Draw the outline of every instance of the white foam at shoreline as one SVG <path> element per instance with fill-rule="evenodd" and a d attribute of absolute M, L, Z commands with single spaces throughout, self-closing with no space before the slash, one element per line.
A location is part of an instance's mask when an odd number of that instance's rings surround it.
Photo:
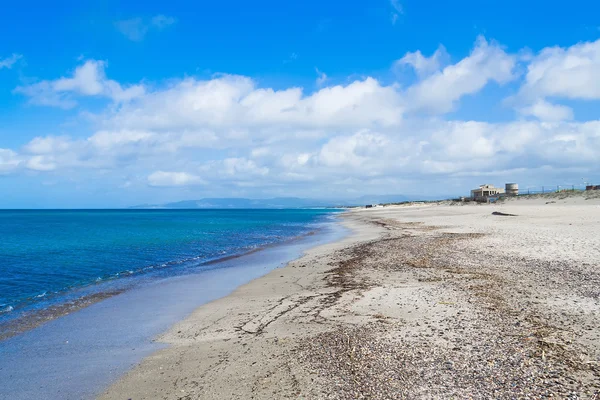
<path fill-rule="evenodd" d="M 0 314 L 12 312 L 14 309 L 11 305 L 7 306 L 3 304 L 4 305 L 0 305 Z"/>

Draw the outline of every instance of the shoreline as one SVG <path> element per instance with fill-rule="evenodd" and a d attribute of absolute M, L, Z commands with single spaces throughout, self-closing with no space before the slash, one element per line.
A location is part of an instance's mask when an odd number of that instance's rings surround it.
<path fill-rule="evenodd" d="M 356 221 L 351 217 L 352 210 L 337 215 L 338 222 L 347 232 L 342 238 L 309 248 L 299 257 L 291 260 L 283 266 L 238 287 L 230 294 L 201 305 L 189 316 L 173 325 L 167 330 L 156 337 L 155 341 L 165 346 L 154 352 L 128 371 L 116 382 L 99 396 L 99 399 L 146 398 L 188 398 L 184 392 L 167 394 L 163 392 L 150 394 L 130 393 L 129 389 L 131 376 L 140 373 L 134 379 L 143 379 L 144 385 L 148 383 L 145 377 L 147 373 L 145 364 L 166 354 L 169 358 L 173 356 L 178 357 L 179 345 L 187 339 L 205 341 L 200 337 L 215 333 L 217 340 L 229 343 L 240 333 L 248 334 L 258 338 L 262 336 L 266 327 L 270 325 L 269 317 L 287 313 L 288 303 L 277 300 L 272 307 L 269 303 L 267 317 L 228 327 L 233 329 L 233 337 L 223 337 L 221 325 L 210 327 L 213 323 L 223 322 L 234 311 L 240 315 L 248 315 L 252 313 L 253 303 L 258 303 L 259 308 L 265 305 L 265 299 L 256 300 L 248 297 L 248 292 L 261 298 L 265 286 L 269 286 L 265 294 L 267 304 L 273 299 L 268 299 L 270 289 L 274 289 L 280 295 L 285 294 L 284 299 L 297 296 L 292 289 L 303 286 L 295 275 L 292 282 L 281 282 L 281 278 L 298 268 L 308 269 L 307 260 L 329 256 L 346 248 L 380 239 L 385 229 L 376 224 L 368 225 L 361 221 Z M 307 271 L 308 276 L 303 279 L 319 279 L 321 274 L 326 272 L 330 267 L 326 266 L 318 271 Z M 163 366 L 155 366 L 149 367 L 161 376 L 163 372 Z M 221 394 L 213 392 L 214 398 L 221 398 Z M 202 327 L 195 326 L 198 320 L 202 321 Z M 256 362 L 248 366 L 251 368 L 256 366 Z M 182 334 L 190 335 L 183 339 Z M 191 326 L 194 332 L 190 332 Z"/>
<path fill-rule="evenodd" d="M 227 295 L 240 286 L 284 265 L 289 261 L 299 257 L 308 249 L 339 238 L 346 234 L 335 220 L 327 223 L 315 234 L 310 234 L 288 240 L 283 243 L 252 251 L 238 257 L 229 257 L 211 265 L 210 269 L 195 273 L 168 277 L 149 282 L 43 324 L 35 328 L 0 342 L 0 380 L 3 384 L 0 390 L 0 398 L 5 395 L 13 399 L 45 398 L 50 399 L 79 398 L 93 398 L 141 360 L 164 346 L 154 339 L 175 324 L 190 315 L 197 307 Z M 65 381 L 64 376 L 70 376 L 71 380 Z M 80 369 L 89 362 L 93 363 Z"/>
<path fill-rule="evenodd" d="M 72 288 L 53 294 L 37 303 L 29 304 L 21 308 L 13 309 L 7 313 L 0 315 L 0 342 L 38 327 L 48 322 L 65 316 L 117 295 L 124 293 L 129 290 L 133 290 L 140 285 L 147 284 L 155 280 L 166 279 L 158 275 L 172 263 L 167 263 L 167 267 L 153 267 L 149 273 L 138 272 L 126 274 L 122 277 L 115 276 L 81 286 Z M 221 264 L 245 257 L 255 253 L 276 247 L 289 245 L 306 239 L 314 235 L 319 235 L 322 228 L 317 228 L 301 235 L 287 238 L 279 242 L 265 244 L 242 252 L 206 260 L 199 263 L 193 267 L 197 270 L 191 272 L 177 271 L 166 278 L 196 274 L 213 269 L 205 267 L 217 267 Z M 44 302 L 48 302 L 47 306 L 38 307 Z M 186 260 L 182 263 L 192 263 L 192 260 Z M 119 275 L 130 271 L 123 271 Z M 176 264 L 182 264 L 179 260 Z"/>
<path fill-rule="evenodd" d="M 205 304 L 157 338 L 166 347 L 148 356 L 99 397 L 106 400 L 127 398 L 204 399 L 245 398 L 312 398 L 343 399 L 366 398 L 505 398 L 526 397 L 593 398 L 600 393 L 600 235 L 600 208 L 598 200 L 561 199 L 558 203 L 523 199 L 495 205 L 468 205 L 460 207 L 445 205 L 396 206 L 367 210 L 353 210 L 343 215 L 344 224 L 355 231 L 344 240 L 309 250 L 303 257 L 244 285 L 226 297 Z M 517 216 L 492 215 L 493 210 Z"/>

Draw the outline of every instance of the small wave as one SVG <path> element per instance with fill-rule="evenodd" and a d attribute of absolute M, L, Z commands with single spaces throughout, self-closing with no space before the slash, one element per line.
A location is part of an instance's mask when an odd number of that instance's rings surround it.
<path fill-rule="evenodd" d="M 15 309 L 11 306 L 4 307 L 4 305 L 0 306 L 0 314 L 7 313 L 8 313 L 14 310 Z"/>
<path fill-rule="evenodd" d="M 33 297 L 37 298 L 41 298 L 46 296 L 47 294 L 47 292 L 44 292 L 42 293 Z"/>

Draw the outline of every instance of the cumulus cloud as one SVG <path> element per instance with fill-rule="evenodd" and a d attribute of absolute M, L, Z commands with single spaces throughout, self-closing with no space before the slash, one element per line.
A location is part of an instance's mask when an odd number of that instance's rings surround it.
<path fill-rule="evenodd" d="M 28 153 L 17 154 L 10 151 L 0 164 L 10 173 L 23 160 L 25 168 L 40 171 L 63 169 L 100 169 L 141 173 L 157 163 L 174 169 L 157 171 L 147 176 L 148 185 L 157 187 L 209 185 L 214 188 L 225 183 L 236 186 L 263 188 L 308 182 L 324 189 L 333 182 L 337 185 L 371 185 L 381 181 L 393 182 L 406 177 L 431 180 L 438 176 L 456 176 L 465 177 L 498 171 L 534 170 L 548 165 L 558 168 L 589 167 L 594 164 L 600 151 L 600 121 L 580 123 L 522 121 L 502 124 L 471 121 L 412 121 L 403 127 L 357 130 L 348 127 L 322 143 L 318 140 L 274 141 L 267 138 L 253 145 L 230 142 L 227 148 L 245 155 L 220 159 L 218 155 L 201 157 L 190 146 L 175 144 L 183 142 L 181 136 L 159 133 L 119 131 L 115 132 L 100 132 L 86 139 L 73 140 L 48 138 L 37 138 L 26 146 Z M 388 190 L 385 185 L 378 190 Z"/>
<path fill-rule="evenodd" d="M 57 164 L 53 161 L 53 157 L 49 156 L 43 156 L 37 155 L 29 158 L 26 163 L 26 167 L 31 170 L 40 171 L 51 171 L 57 168 Z"/>
<path fill-rule="evenodd" d="M 444 113 L 452 111 L 461 97 L 476 93 L 492 81 L 502 85 L 516 78 L 514 71 L 516 61 L 516 57 L 505 52 L 498 44 L 490 43 L 483 37 L 479 37 L 474 48 L 469 56 L 455 64 L 451 65 L 419 82 L 408 89 L 406 94 L 411 108 L 436 113 Z M 413 53 L 404 57 L 410 58 L 404 62 L 420 66 L 422 71 L 430 68 L 434 62 L 430 59 L 419 58 Z"/>
<path fill-rule="evenodd" d="M 6 174 L 15 171 L 21 162 L 19 155 L 15 152 L 13 150 L 0 148 L 0 174 Z"/>
<path fill-rule="evenodd" d="M 32 140 L 27 144 L 25 145 L 23 149 L 25 153 L 36 154 L 52 154 L 61 153 L 67 151 L 71 148 L 71 139 L 66 136 L 49 136 L 45 137 L 37 137 Z"/>
<path fill-rule="evenodd" d="M 0 59 L 0 69 L 7 68 L 7 69 L 11 69 L 17 61 L 21 59 L 23 55 L 17 54 L 12 54 L 12 55 L 6 58 L 2 59 Z"/>
<path fill-rule="evenodd" d="M 163 15 L 157 15 L 149 19 L 140 17 L 136 17 L 128 19 L 118 20 L 114 23 L 116 29 L 127 38 L 132 41 L 138 42 L 143 40 L 148 32 L 152 29 L 161 30 L 176 23 L 176 19 L 172 17 Z"/>
<path fill-rule="evenodd" d="M 321 147 L 316 156 L 316 160 L 318 165 L 326 167 L 334 167 L 350 168 L 354 170 L 364 167 L 368 163 L 380 159 L 386 152 L 386 147 L 391 144 L 389 139 L 385 136 L 375 132 L 365 131 L 361 131 L 349 136 L 342 136 L 334 137 Z"/>
<path fill-rule="evenodd" d="M 233 176 L 248 175 L 261 175 L 263 176 L 269 174 L 269 168 L 257 165 L 254 161 L 244 158 L 227 158 L 222 161 L 223 168 L 221 170 L 222 173 Z"/>
<path fill-rule="evenodd" d="M 108 79 L 105 72 L 106 65 L 105 61 L 87 60 L 84 64 L 77 66 L 71 77 L 63 77 L 53 80 L 45 80 L 29 85 L 17 87 L 13 92 L 28 96 L 31 104 L 57 107 L 67 109 L 74 108 L 77 104 L 76 97 L 89 96 L 106 97 L 117 103 L 123 103 L 144 95 L 145 87 L 141 84 L 124 87 L 116 81 Z"/>
<path fill-rule="evenodd" d="M 407 183 L 461 181 L 489 175 L 512 180 L 528 173 L 566 173 L 589 171 L 598 174 L 597 160 L 600 153 L 600 121 L 573 121 L 573 110 L 539 96 L 519 109 L 526 118 L 510 122 L 487 122 L 483 120 L 446 120 L 444 114 L 459 107 L 462 96 L 475 94 L 492 82 L 502 84 L 519 78 L 515 72 L 516 56 L 507 53 L 497 44 L 479 37 L 470 55 L 449 65 L 442 47 L 428 58 L 418 51 L 406 54 L 399 62 L 417 71 L 417 80 L 404 88 L 397 82 L 386 83 L 370 76 L 338 85 L 326 84 L 311 92 L 297 86 L 278 89 L 260 86 L 251 76 L 221 75 L 208 79 L 187 78 L 171 80 L 123 100 L 114 94 L 126 92 L 129 88 L 105 77 L 103 63 L 87 61 L 70 76 L 43 82 L 62 101 L 75 101 L 82 96 L 103 97 L 119 103 L 119 107 L 109 107 L 94 118 L 96 125 L 90 135 L 73 137 L 50 135 L 35 138 L 18 150 L 0 149 L 0 174 L 29 170 L 41 174 L 47 171 L 92 171 L 128 177 L 120 186 L 192 187 L 196 190 L 221 190 L 220 194 L 234 193 L 261 193 L 328 197 L 358 188 L 384 193 L 407 191 Z"/>
<path fill-rule="evenodd" d="M 421 78 L 426 77 L 441 70 L 442 67 L 446 64 L 449 59 L 449 55 L 444 46 L 440 45 L 431 57 L 424 57 L 420 50 L 413 52 L 409 52 L 402 58 L 394 63 L 395 68 L 399 68 L 405 66 L 411 66 Z"/>
<path fill-rule="evenodd" d="M 594 42 L 587 42 L 579 43 L 567 48 L 557 47 L 545 48 L 528 60 L 527 71 L 524 82 L 517 95 L 509 100 L 516 105 L 521 113 L 537 117 L 541 120 L 566 120 L 573 119 L 573 110 L 566 106 L 554 103 L 562 99 L 591 101 L 600 99 L 600 39 Z M 546 100 L 549 98 L 553 99 L 552 103 Z"/>
<path fill-rule="evenodd" d="M 203 184 L 204 182 L 199 176 L 185 172 L 174 172 L 156 171 L 148 176 L 148 182 L 149 186 L 162 187 L 187 186 Z"/>
<path fill-rule="evenodd" d="M 373 78 L 355 81 L 349 84 L 326 87 L 306 96 L 301 88 L 291 88 L 280 90 L 258 87 L 255 81 L 248 77 L 228 75 L 204 81 L 190 78 L 174 83 L 165 89 L 145 96 L 132 104 L 123 106 L 109 121 L 111 125 L 130 129 L 139 128 L 155 130 L 193 130 L 210 128 L 226 131 L 226 139 L 237 133 L 242 140 L 248 129 L 271 129 L 290 126 L 310 128 L 323 128 L 327 127 L 396 125 L 401 121 L 403 112 L 400 95 L 393 86 L 385 86 Z"/>
<path fill-rule="evenodd" d="M 568 48 L 554 47 L 542 49 L 528 64 L 525 82 L 520 91 L 522 96 L 538 98 L 543 97 L 557 97 L 573 99 L 584 99 L 589 100 L 600 99 L 600 39 L 594 42 L 579 43 Z"/>
<path fill-rule="evenodd" d="M 550 103 L 544 100 L 537 100 L 532 105 L 521 108 L 520 112 L 524 115 L 532 116 L 537 118 L 542 121 L 552 121 L 573 120 L 573 110 L 569 107 Z"/>

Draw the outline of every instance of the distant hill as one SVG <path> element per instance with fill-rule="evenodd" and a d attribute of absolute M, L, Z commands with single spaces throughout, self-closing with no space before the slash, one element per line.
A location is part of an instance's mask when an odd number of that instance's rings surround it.
<path fill-rule="evenodd" d="M 265 199 L 231 198 L 206 198 L 195 200 L 189 200 L 156 205 L 147 204 L 134 206 L 129 208 L 142 209 L 250 209 L 283 208 L 337 207 L 355 206 L 371 204 L 394 203 L 422 199 L 415 197 L 409 197 L 402 195 L 366 195 L 355 199 L 345 200 L 327 200 L 307 199 L 291 197 L 284 197 Z"/>

